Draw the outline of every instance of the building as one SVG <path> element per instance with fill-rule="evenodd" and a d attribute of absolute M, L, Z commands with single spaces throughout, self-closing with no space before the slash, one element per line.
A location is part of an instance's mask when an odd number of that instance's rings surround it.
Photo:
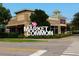
<path fill-rule="evenodd" d="M 50 22 L 51 28 L 54 32 L 55 33 L 62 34 L 60 33 L 65 33 L 67 30 L 66 26 L 67 28 L 66 17 L 64 17 L 61 15 L 59 10 L 55 10 L 53 13 L 53 16 L 49 17 L 47 20 Z"/>
<path fill-rule="evenodd" d="M 24 31 L 24 25 L 26 27 L 31 23 L 30 18 L 31 13 L 33 13 L 33 10 L 22 10 L 17 12 L 16 11 L 16 16 L 11 18 L 11 19 L 6 26 L 7 30 L 6 28 L 6 31 L 11 32 L 18 32 L 20 34 L 26 34 Z M 49 26 L 52 31 L 53 29 L 53 32 L 59 34 L 67 32 L 66 31 L 66 24 L 65 17 L 64 17 L 60 15 L 60 11 L 56 10 L 55 12 L 54 10 L 54 15 L 53 16 L 48 18 L 47 20 L 48 20 L 51 26 Z"/>

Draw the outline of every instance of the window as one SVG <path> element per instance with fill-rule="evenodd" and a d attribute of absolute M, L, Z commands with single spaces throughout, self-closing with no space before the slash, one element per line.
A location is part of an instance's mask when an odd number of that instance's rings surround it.
<path fill-rule="evenodd" d="M 64 19 L 60 19 L 60 23 L 63 24 L 65 24 L 65 20 Z"/>

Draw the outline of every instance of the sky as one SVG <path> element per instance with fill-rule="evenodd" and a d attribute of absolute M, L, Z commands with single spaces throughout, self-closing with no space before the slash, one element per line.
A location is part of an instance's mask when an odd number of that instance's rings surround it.
<path fill-rule="evenodd" d="M 73 15 L 78 12 L 79 12 L 79 3 L 3 3 L 3 6 L 7 8 L 8 9 L 10 9 L 12 16 L 15 16 L 16 15 L 15 12 L 20 10 L 27 9 L 33 9 L 31 10 L 37 9 L 41 9 L 45 11 L 49 16 L 52 16 L 53 15 L 53 11 L 58 10 L 62 11 L 61 12 L 61 16 L 62 15 L 66 17 L 68 22 L 69 22 L 73 19 Z"/>

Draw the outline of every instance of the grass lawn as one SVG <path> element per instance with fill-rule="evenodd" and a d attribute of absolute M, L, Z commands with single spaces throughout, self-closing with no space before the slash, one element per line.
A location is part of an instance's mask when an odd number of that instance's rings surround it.
<path fill-rule="evenodd" d="M 0 38 L 0 42 L 49 42 L 46 40 L 34 40 L 30 39 L 24 40 L 20 38 L 21 39 L 17 38 Z"/>

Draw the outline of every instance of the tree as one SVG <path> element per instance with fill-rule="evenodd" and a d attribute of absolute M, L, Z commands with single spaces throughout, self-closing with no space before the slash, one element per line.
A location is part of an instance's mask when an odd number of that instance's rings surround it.
<path fill-rule="evenodd" d="M 71 31 L 71 23 L 67 23 L 67 31 Z"/>
<path fill-rule="evenodd" d="M 5 27 L 5 26 L 8 22 L 10 20 L 11 16 L 10 10 L 5 8 L 5 7 L 2 6 L 2 4 L 0 4 L 0 31 L 2 31 Z"/>
<path fill-rule="evenodd" d="M 36 22 L 37 24 L 37 26 L 49 26 L 50 24 L 47 20 L 48 16 L 49 17 L 44 11 L 39 9 L 35 9 L 34 13 L 32 13 L 30 17 L 32 22 Z"/>
<path fill-rule="evenodd" d="M 75 14 L 73 19 L 72 22 L 72 29 L 75 30 L 79 30 L 79 12 Z"/>
<path fill-rule="evenodd" d="M 0 7 L 2 7 L 2 3 L 0 3 Z"/>

